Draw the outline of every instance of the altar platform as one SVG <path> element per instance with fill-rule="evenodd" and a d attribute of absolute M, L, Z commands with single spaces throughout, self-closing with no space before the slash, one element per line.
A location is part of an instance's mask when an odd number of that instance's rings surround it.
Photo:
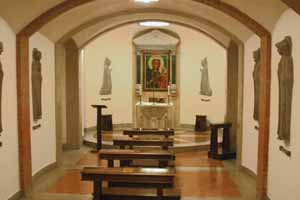
<path fill-rule="evenodd" d="M 197 150 L 207 151 L 209 150 L 210 142 L 210 131 L 202 132 L 196 132 L 191 129 L 185 129 L 181 128 L 183 129 L 175 129 L 175 136 L 171 136 L 174 138 L 174 145 L 173 150 L 176 152 L 185 152 Z M 103 148 L 113 148 L 113 141 L 112 143 L 113 137 L 114 137 L 122 136 L 123 129 L 118 129 L 120 130 L 115 130 L 111 132 L 103 132 L 103 144 L 102 142 Z M 85 145 L 93 147 L 97 146 L 96 145 L 96 131 L 90 131 L 85 133 L 83 140 Z M 222 137 L 220 135 L 219 141 L 222 141 Z"/>

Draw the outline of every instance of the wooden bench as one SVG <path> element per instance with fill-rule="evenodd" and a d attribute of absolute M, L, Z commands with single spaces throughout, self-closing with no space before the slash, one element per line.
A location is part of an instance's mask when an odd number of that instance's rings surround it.
<path fill-rule="evenodd" d="M 153 196 L 154 199 L 170 199 L 170 193 L 167 195 L 164 194 L 164 188 L 170 187 L 168 186 L 174 183 L 175 173 L 175 169 L 163 168 L 151 168 L 153 169 L 145 168 L 113 168 L 91 167 L 85 167 L 81 172 L 81 176 L 82 180 L 87 181 L 93 181 L 94 188 L 93 195 L 93 200 L 112 199 L 120 199 L 120 197 L 126 199 L 148 199 L 149 193 L 143 193 L 143 190 L 135 189 L 141 192 L 126 192 L 126 190 L 120 191 L 115 188 L 109 188 L 104 190 L 102 187 L 102 181 L 125 183 L 131 183 L 150 184 L 155 185 L 156 193 L 149 196 Z M 180 195 L 178 195 L 178 192 L 175 192 L 171 199 L 180 199 Z"/>
<path fill-rule="evenodd" d="M 167 139 L 170 136 L 174 136 L 175 134 L 174 129 L 134 129 L 130 130 L 124 130 L 123 133 L 125 135 L 127 135 L 131 137 L 136 136 L 148 135 L 165 136 Z"/>
<path fill-rule="evenodd" d="M 163 148 L 161 149 L 167 150 L 172 146 L 174 145 L 173 139 L 168 138 L 160 139 L 151 139 L 133 138 L 128 138 L 120 137 L 118 138 L 114 138 L 113 141 L 113 145 L 116 146 L 120 146 L 121 149 L 125 149 L 126 146 L 131 148 L 131 150 L 133 146 L 158 146 Z"/>
<path fill-rule="evenodd" d="M 102 195 L 103 199 L 108 200 L 118 200 L 122 199 L 123 200 L 157 200 L 160 198 L 157 196 L 157 192 L 156 189 L 148 189 L 150 188 L 145 189 L 125 188 L 120 188 L 116 187 L 114 188 L 103 188 L 102 193 Z M 165 188 L 167 189 L 163 189 L 163 195 L 160 199 L 167 200 L 180 200 L 181 197 L 181 193 L 179 189 L 171 189 Z"/>
<path fill-rule="evenodd" d="M 140 150 L 110 149 L 104 149 L 99 151 L 99 158 L 102 159 L 108 160 L 108 167 L 114 167 L 114 160 L 120 160 L 121 167 L 130 165 L 128 161 L 135 160 L 158 160 L 159 162 L 159 167 L 167 167 L 169 162 L 170 161 L 174 160 L 175 155 L 172 153 L 168 151 L 164 150 L 146 151 Z"/>

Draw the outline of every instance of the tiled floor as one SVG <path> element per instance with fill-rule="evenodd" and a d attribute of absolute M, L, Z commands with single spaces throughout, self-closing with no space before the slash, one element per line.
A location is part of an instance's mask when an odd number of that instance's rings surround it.
<path fill-rule="evenodd" d="M 176 186 L 180 188 L 182 192 L 182 199 L 210 199 L 214 200 L 229 199 L 236 199 L 238 200 L 243 199 L 252 200 L 251 196 L 255 197 L 254 191 L 255 185 L 253 184 L 250 191 L 243 192 L 239 186 L 239 182 L 231 173 L 233 167 L 232 163 L 223 164 L 223 162 L 209 159 L 208 160 L 206 152 L 191 152 L 187 153 L 178 153 L 176 157 L 176 165 L 177 169 Z M 106 163 L 97 160 L 97 154 L 87 153 L 80 158 L 80 159 L 76 164 L 73 169 L 67 169 L 61 178 L 47 189 L 47 193 L 56 194 L 62 194 L 85 195 L 86 200 L 91 197 L 87 195 L 92 193 L 92 184 L 88 182 L 80 181 L 80 167 L 88 165 L 106 165 Z M 238 178 L 243 178 L 243 175 L 238 175 Z M 250 177 L 244 176 L 250 180 Z M 226 165 L 230 165 L 227 168 Z"/>
<path fill-rule="evenodd" d="M 207 152 L 203 151 L 195 151 L 191 152 L 176 153 L 176 187 L 180 188 L 182 193 L 182 200 L 255 200 L 255 180 L 251 177 L 238 170 L 235 166 L 234 161 L 228 161 L 224 162 L 210 159 L 207 156 Z M 73 151 L 67 151 L 63 153 L 63 161 L 62 166 L 50 172 L 42 177 L 37 181 L 35 183 L 33 200 L 91 200 L 92 187 L 92 183 L 86 182 L 80 180 L 80 169 L 84 166 L 105 166 L 107 165 L 106 161 L 98 160 L 97 154 L 90 153 L 91 148 L 83 146 L 81 150 Z M 106 139 L 111 138 L 111 134 L 108 134 Z"/>
<path fill-rule="evenodd" d="M 208 145 L 210 141 L 210 136 L 209 131 L 203 132 L 196 132 L 192 130 L 183 129 L 179 129 L 175 131 L 175 133 L 174 140 L 174 145 L 176 149 L 176 147 L 197 146 L 204 145 Z M 114 137 L 118 137 L 122 136 L 122 130 L 116 130 L 112 132 L 103 132 L 102 141 L 103 139 L 103 144 L 108 145 L 112 145 L 112 141 Z M 96 133 L 93 131 L 89 132 L 87 132 L 84 137 L 84 141 L 85 141 L 91 144 L 96 144 Z M 221 138 L 220 136 L 220 140 L 221 142 Z"/>

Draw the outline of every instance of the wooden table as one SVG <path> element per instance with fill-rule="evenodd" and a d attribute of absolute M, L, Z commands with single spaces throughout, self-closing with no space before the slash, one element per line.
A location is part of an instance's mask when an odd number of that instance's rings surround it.
<path fill-rule="evenodd" d="M 103 159 L 108 160 L 108 167 L 114 167 L 114 160 L 120 160 L 121 162 L 121 166 L 127 165 L 129 161 L 134 160 L 158 160 L 159 162 L 159 167 L 167 167 L 168 165 L 168 161 L 174 160 L 174 154 L 168 151 L 164 150 L 146 151 L 140 150 L 110 149 L 104 149 L 99 151 L 99 158 Z M 126 161 L 127 161 L 127 162 L 123 162 Z"/>

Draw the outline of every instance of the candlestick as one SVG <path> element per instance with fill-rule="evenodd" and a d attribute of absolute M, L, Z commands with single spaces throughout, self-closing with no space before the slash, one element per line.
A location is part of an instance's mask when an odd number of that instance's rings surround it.
<path fill-rule="evenodd" d="M 139 95 L 142 96 L 142 87 L 143 86 L 139 85 Z"/>

